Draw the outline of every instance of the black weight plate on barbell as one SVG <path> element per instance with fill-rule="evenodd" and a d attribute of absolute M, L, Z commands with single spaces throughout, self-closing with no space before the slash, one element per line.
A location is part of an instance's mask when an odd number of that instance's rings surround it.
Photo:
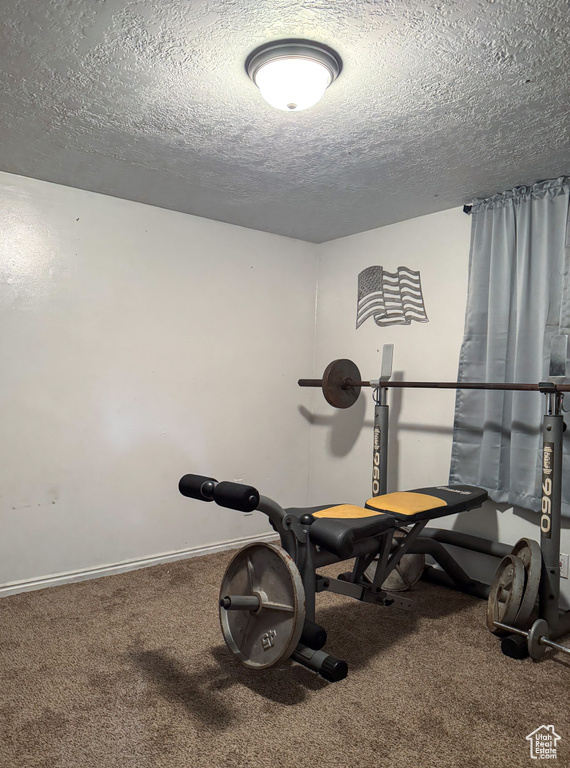
<path fill-rule="evenodd" d="M 322 388 L 325 399 L 332 406 L 336 408 L 345 409 L 351 407 L 356 401 L 360 393 L 360 386 L 352 386 L 344 388 L 346 380 L 357 381 L 361 381 L 361 376 L 358 368 L 355 363 L 348 359 L 338 359 L 331 362 L 326 368 L 322 378 Z"/>

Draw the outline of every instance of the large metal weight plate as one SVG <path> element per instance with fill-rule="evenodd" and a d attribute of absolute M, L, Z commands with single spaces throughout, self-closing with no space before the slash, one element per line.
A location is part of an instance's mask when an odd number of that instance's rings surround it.
<path fill-rule="evenodd" d="M 359 370 L 355 363 L 348 359 L 338 359 L 331 362 L 326 368 L 322 378 L 322 389 L 325 398 L 330 405 L 337 408 L 344 409 L 351 407 L 359 397 L 361 386 L 354 386 L 346 387 L 346 381 L 351 380 L 356 382 L 361 381 L 361 375 Z"/>
<path fill-rule="evenodd" d="M 510 554 L 503 558 L 497 569 L 494 580 L 491 586 L 487 606 L 487 625 L 489 630 L 496 634 L 505 634 L 505 630 L 501 630 L 495 626 L 494 621 L 512 625 L 520 606 L 525 586 L 525 568 L 522 560 L 514 555 Z"/>
<path fill-rule="evenodd" d="M 513 622 L 513 626 L 524 630 L 528 629 L 531 623 L 534 609 L 538 598 L 542 566 L 542 559 L 540 546 L 536 541 L 524 538 L 517 542 L 511 553 L 522 560 L 525 570 L 525 584 L 524 593 L 516 616 Z"/>
<path fill-rule="evenodd" d="M 260 607 L 256 610 L 227 610 L 220 606 L 220 620 L 223 636 L 231 652 L 246 666 L 261 669 L 273 666 L 289 658 L 299 642 L 305 621 L 305 595 L 301 576 L 292 558 L 281 547 L 266 543 L 259 543 L 246 546 L 235 555 L 225 572 L 220 591 L 220 600 L 227 596 L 255 596 L 259 597 Z"/>

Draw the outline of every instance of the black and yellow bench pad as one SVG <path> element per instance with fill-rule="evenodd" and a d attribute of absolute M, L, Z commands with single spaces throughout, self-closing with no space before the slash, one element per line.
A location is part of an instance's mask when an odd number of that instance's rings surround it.
<path fill-rule="evenodd" d="M 400 521 L 414 522 L 418 520 L 430 519 L 457 513 L 478 507 L 487 499 L 487 493 L 484 489 L 467 485 L 451 485 L 416 489 L 411 491 L 391 493 L 369 499 L 365 505 L 366 509 L 392 514 Z"/>
<path fill-rule="evenodd" d="M 311 513 L 315 519 L 310 528 L 310 538 L 313 543 L 345 559 L 353 556 L 354 546 L 358 541 L 379 536 L 398 525 L 427 520 L 457 513 L 478 507 L 487 499 L 487 492 L 480 488 L 467 485 L 454 485 L 423 488 L 410 491 L 387 494 L 369 499 L 363 507 L 347 504 L 325 505 L 308 508 L 291 508 L 286 511 L 296 516 Z"/>

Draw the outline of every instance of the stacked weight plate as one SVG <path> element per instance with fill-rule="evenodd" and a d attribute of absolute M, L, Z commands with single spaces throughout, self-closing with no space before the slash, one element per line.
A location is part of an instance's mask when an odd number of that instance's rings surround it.
<path fill-rule="evenodd" d="M 536 617 L 535 610 L 538 598 L 542 565 L 542 559 L 540 547 L 536 541 L 524 538 L 517 542 L 510 554 L 503 558 L 497 570 L 489 595 L 487 607 L 487 625 L 490 631 L 499 635 L 508 633 L 504 630 L 495 626 L 495 621 L 524 630 L 528 629 Z"/>

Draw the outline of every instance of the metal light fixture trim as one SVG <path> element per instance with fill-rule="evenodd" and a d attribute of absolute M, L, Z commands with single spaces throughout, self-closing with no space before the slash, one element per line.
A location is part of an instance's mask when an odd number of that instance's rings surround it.
<path fill-rule="evenodd" d="M 302 107 L 294 97 L 286 103 L 278 103 L 271 101 L 261 87 L 262 94 L 273 106 L 288 111 L 299 111 L 313 105 L 321 98 L 324 92 L 338 76 L 342 69 L 342 61 L 339 55 L 330 47 L 318 42 L 306 40 L 292 39 L 286 39 L 269 42 L 257 48 L 246 58 L 245 67 L 248 75 L 259 88 L 259 74 L 266 65 L 287 61 L 293 62 L 298 61 L 311 62 L 323 68 L 326 73 L 326 81 L 321 81 L 320 93 L 316 93 L 316 99 Z"/>

